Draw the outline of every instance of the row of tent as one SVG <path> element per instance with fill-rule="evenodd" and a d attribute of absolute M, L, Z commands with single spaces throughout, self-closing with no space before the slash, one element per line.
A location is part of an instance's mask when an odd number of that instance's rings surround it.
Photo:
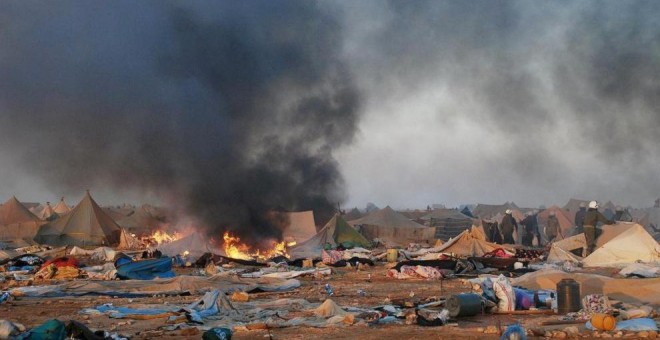
<path fill-rule="evenodd" d="M 128 243 L 134 243 L 135 241 L 130 232 L 123 228 L 111 217 L 106 209 L 101 208 L 91 196 L 88 191 L 83 198 L 73 209 L 69 209 L 63 199 L 54 207 L 46 206 L 41 214 L 47 218 L 41 219 L 32 213 L 14 197 L 11 198 L 0 206 L 0 240 L 33 240 L 38 243 L 60 246 L 65 245 L 85 246 L 94 245 L 118 245 L 128 247 Z"/>

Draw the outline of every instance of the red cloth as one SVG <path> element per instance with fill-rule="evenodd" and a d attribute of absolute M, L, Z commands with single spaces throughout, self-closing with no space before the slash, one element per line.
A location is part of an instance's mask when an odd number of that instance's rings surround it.
<path fill-rule="evenodd" d="M 492 257 L 505 258 L 509 258 L 513 256 L 511 255 L 507 254 L 503 248 L 498 248 L 488 253 L 486 253 L 482 256 L 488 258 Z"/>
<path fill-rule="evenodd" d="M 58 258 L 46 261 L 42 266 L 41 268 L 43 268 L 49 266 L 50 264 L 54 264 L 57 268 L 64 267 L 68 267 L 66 266 L 77 268 L 79 267 L 79 263 L 77 259 L 74 257 L 60 257 L 62 258 Z"/>

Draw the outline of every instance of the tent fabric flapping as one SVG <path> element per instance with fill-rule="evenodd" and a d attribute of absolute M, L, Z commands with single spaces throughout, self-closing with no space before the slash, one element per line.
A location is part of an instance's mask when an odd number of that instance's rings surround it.
<path fill-rule="evenodd" d="M 311 238 L 289 249 L 292 258 L 319 257 L 326 244 L 333 248 L 341 244 L 345 244 L 349 243 L 354 246 L 367 248 L 371 246 L 370 242 L 366 239 L 352 227 L 339 215 L 335 215 L 319 232 Z"/>
<path fill-rule="evenodd" d="M 637 262 L 653 262 L 660 261 L 660 245 L 640 224 L 634 224 L 633 227 L 613 238 L 596 250 L 582 261 L 585 267 L 606 267 L 624 265 Z"/>
<path fill-rule="evenodd" d="M 355 227 L 368 239 L 377 239 L 388 244 L 396 245 L 433 240 L 435 235 L 435 228 L 427 227 L 412 221 L 403 215 L 394 211 L 390 206 L 384 208 L 354 221 L 350 221 L 349 224 Z"/>
<path fill-rule="evenodd" d="M 115 245 L 119 242 L 120 228 L 114 220 L 106 214 L 100 206 L 92 199 L 88 191 L 84 197 L 73 210 L 54 221 L 41 227 L 35 237 L 35 241 L 45 244 L 56 245 L 75 245 L 79 246 L 102 245 Z"/>

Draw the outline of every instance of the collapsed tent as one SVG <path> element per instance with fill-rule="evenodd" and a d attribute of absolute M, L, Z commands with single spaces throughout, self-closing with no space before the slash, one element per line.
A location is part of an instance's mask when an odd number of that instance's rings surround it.
<path fill-rule="evenodd" d="M 552 269 L 545 269 L 526 274 L 518 278 L 514 278 L 511 283 L 515 286 L 536 290 L 541 289 L 555 290 L 560 280 L 569 278 L 577 281 L 580 285 L 580 293 L 582 297 L 589 294 L 596 294 L 607 295 L 609 298 L 618 300 L 627 303 L 660 304 L 660 278 L 636 279 L 617 279 L 599 275 L 582 273 L 567 273 L 563 271 Z"/>
<path fill-rule="evenodd" d="M 206 253 L 220 254 L 220 251 L 208 241 L 208 238 L 205 238 L 202 233 L 194 232 L 182 238 L 172 242 L 159 245 L 155 247 L 165 255 L 174 257 L 174 256 L 186 254 L 187 258 L 192 262 Z"/>
<path fill-rule="evenodd" d="M 328 247 L 334 248 L 341 244 L 342 245 L 358 247 L 371 247 L 370 242 L 366 239 L 345 221 L 341 216 L 337 214 L 315 235 L 311 238 L 289 249 L 289 253 L 292 258 L 315 258 L 320 256 L 322 250 Z"/>
<path fill-rule="evenodd" d="M 165 278 L 171 278 L 176 276 L 172 270 L 172 259 L 169 257 L 164 257 L 157 259 L 152 259 L 140 261 L 131 261 L 117 266 L 117 277 L 126 280 L 152 280 L 158 278 L 164 279 Z"/>
<path fill-rule="evenodd" d="M 619 235 L 627 232 L 633 228 L 637 224 L 630 222 L 620 222 L 610 225 L 603 225 L 598 227 L 596 232 L 597 236 L 596 243 L 597 247 L 600 247 Z"/>
<path fill-rule="evenodd" d="M 456 237 L 462 232 L 470 228 L 473 223 L 472 219 L 455 209 L 436 209 L 422 217 L 421 220 L 425 221 L 425 224 L 431 227 L 435 227 L 435 238 L 445 240 Z"/>
<path fill-rule="evenodd" d="M 582 259 L 583 252 L 586 247 L 586 236 L 582 233 L 563 239 L 563 240 L 552 243 L 547 260 L 548 263 L 561 263 L 568 261 L 575 263 L 579 263 Z M 576 255 L 575 252 L 579 252 L 580 256 Z"/>
<path fill-rule="evenodd" d="M 503 248 L 503 246 L 498 244 L 487 242 L 482 231 L 475 227 L 472 227 L 472 229 L 463 231 L 461 234 L 445 243 L 433 251 L 435 253 L 451 253 L 459 256 L 476 257 L 480 257 L 499 248 Z"/>
<path fill-rule="evenodd" d="M 139 240 L 126 230 L 127 229 L 122 228 L 121 231 L 119 239 L 119 243 L 117 247 L 117 249 L 139 249 L 144 248 L 144 246 Z"/>
<path fill-rule="evenodd" d="M 637 262 L 651 262 L 660 261 L 660 245 L 640 224 L 634 224 L 633 227 L 613 238 L 596 250 L 582 261 L 583 265 L 587 267 L 602 267 L 615 266 Z"/>
<path fill-rule="evenodd" d="M 79 246 L 102 245 L 114 245 L 119 242 L 120 228 L 114 220 L 103 211 L 92 198 L 88 191 L 84 197 L 73 210 L 54 221 L 41 227 L 34 240 L 43 244 L 58 245 L 75 245 Z"/>
<path fill-rule="evenodd" d="M 377 239 L 386 243 L 398 245 L 414 242 L 419 242 L 433 240 L 435 237 L 435 228 L 427 227 L 412 221 L 403 215 L 395 211 L 388 206 L 382 209 L 356 220 L 350 221 L 349 224 L 355 227 L 368 239 Z"/>
<path fill-rule="evenodd" d="M 302 212 L 287 212 L 289 224 L 283 231 L 283 238 L 288 242 L 294 241 L 299 242 L 306 240 L 312 237 L 317 233 L 316 228 L 313 211 L 304 211 Z"/>

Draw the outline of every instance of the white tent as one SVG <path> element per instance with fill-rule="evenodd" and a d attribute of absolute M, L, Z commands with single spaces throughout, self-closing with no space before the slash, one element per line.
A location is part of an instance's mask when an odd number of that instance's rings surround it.
<path fill-rule="evenodd" d="M 621 233 L 599 248 L 583 260 L 584 267 L 602 267 L 617 266 L 637 262 L 653 262 L 660 261 L 660 246 L 646 230 L 640 224 L 636 224 L 624 233 Z"/>

